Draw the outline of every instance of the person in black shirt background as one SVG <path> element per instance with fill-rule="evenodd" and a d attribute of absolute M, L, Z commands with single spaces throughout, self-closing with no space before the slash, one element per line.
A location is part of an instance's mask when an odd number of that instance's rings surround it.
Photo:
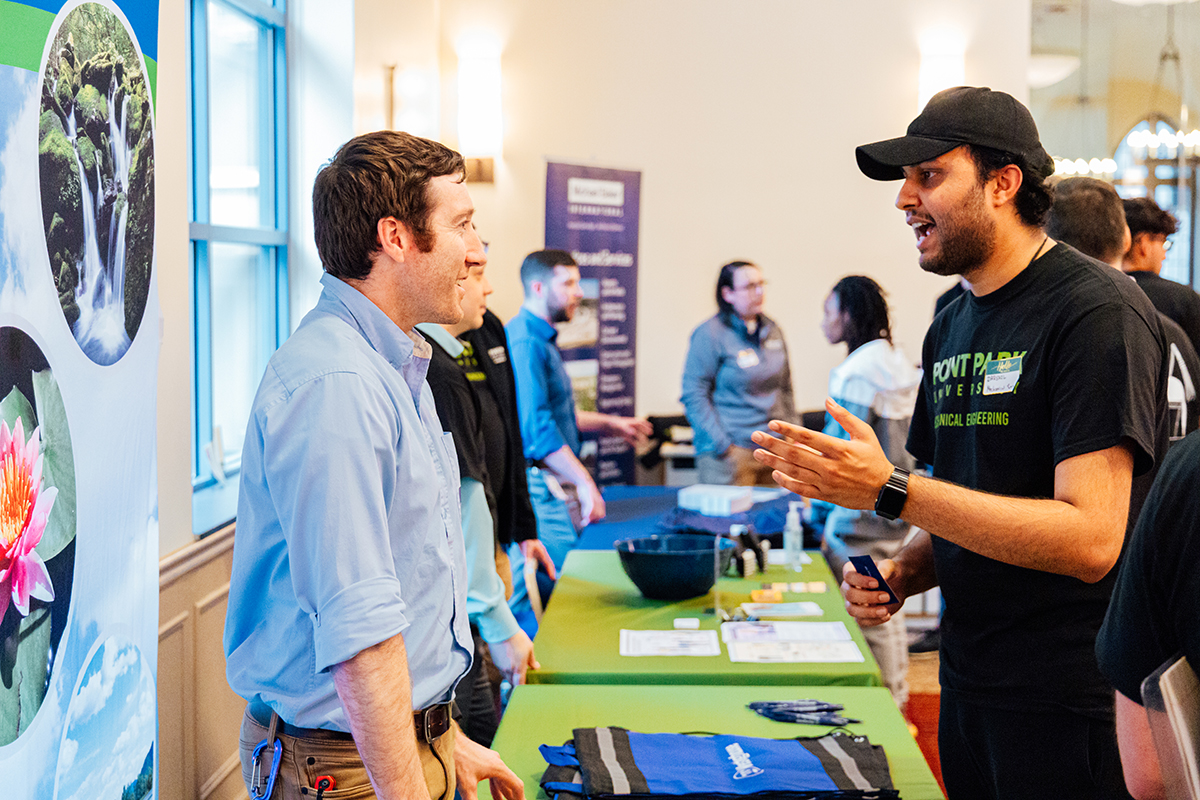
<path fill-rule="evenodd" d="M 1131 234 L 1131 242 L 1125 255 L 1122 268 L 1134 278 L 1158 310 L 1176 322 L 1188 335 L 1195 349 L 1200 353 L 1200 296 L 1189 287 L 1160 276 L 1172 234 L 1176 233 L 1177 223 L 1174 217 L 1149 198 L 1133 198 L 1123 200 L 1126 220 Z"/>

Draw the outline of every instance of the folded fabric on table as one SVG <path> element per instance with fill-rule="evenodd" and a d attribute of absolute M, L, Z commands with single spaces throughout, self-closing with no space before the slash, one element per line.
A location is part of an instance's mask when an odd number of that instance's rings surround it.
<path fill-rule="evenodd" d="M 839 731 L 819 737 L 780 740 L 728 735 L 645 734 L 614 727 L 574 729 L 574 738 L 559 748 L 542 744 L 540 750 L 549 765 L 540 784 L 550 797 L 617 798 L 676 798 L 683 800 L 717 797 L 752 797 L 773 800 L 890 800 L 900 796 L 893 787 L 883 747 L 871 744 L 866 738 Z"/>
<path fill-rule="evenodd" d="M 731 524 L 751 525 L 758 534 L 765 536 L 782 532 L 788 507 L 788 501 L 796 499 L 791 495 L 785 495 L 775 499 L 757 503 L 747 511 L 724 516 L 708 516 L 692 510 L 676 507 L 662 516 L 657 523 L 658 527 L 674 532 L 698 531 L 716 535 L 727 534 Z"/>

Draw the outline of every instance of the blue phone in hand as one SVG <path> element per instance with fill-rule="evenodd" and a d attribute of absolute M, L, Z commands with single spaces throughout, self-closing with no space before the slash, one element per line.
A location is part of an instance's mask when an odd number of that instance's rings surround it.
<path fill-rule="evenodd" d="M 900 599 L 891 588 L 881 574 L 876 563 L 870 555 L 859 555 L 848 558 L 850 562 L 860 574 L 873 578 L 879 582 L 878 590 L 887 593 L 889 597 L 888 604 L 899 603 Z"/>

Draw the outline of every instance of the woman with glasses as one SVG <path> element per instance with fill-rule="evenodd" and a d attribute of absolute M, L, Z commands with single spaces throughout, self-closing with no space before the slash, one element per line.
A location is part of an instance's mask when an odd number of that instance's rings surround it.
<path fill-rule="evenodd" d="M 698 479 L 703 484 L 773 485 L 770 469 L 754 460 L 751 432 L 765 428 L 771 419 L 795 421 L 793 391 L 786 344 L 777 323 L 762 313 L 765 282 L 759 267 L 748 261 L 732 261 L 721 268 L 716 286 L 717 314 L 697 327 L 692 333 L 683 376 L 682 401 L 694 433 Z"/>

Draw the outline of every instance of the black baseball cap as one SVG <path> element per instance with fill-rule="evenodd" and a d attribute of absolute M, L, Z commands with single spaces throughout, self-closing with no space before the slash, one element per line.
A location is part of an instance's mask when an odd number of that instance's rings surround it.
<path fill-rule="evenodd" d="M 898 180 L 904 178 L 902 168 L 934 159 L 962 145 L 979 145 L 1015 155 L 1026 169 L 1047 177 L 1055 172 L 1053 161 L 1041 144 L 1036 125 L 1028 109 L 1009 94 L 984 87 L 961 86 L 944 90 L 934 95 L 917 118 L 910 123 L 905 136 L 859 146 L 856 150 L 857 163 L 862 173 L 875 180 Z"/>

